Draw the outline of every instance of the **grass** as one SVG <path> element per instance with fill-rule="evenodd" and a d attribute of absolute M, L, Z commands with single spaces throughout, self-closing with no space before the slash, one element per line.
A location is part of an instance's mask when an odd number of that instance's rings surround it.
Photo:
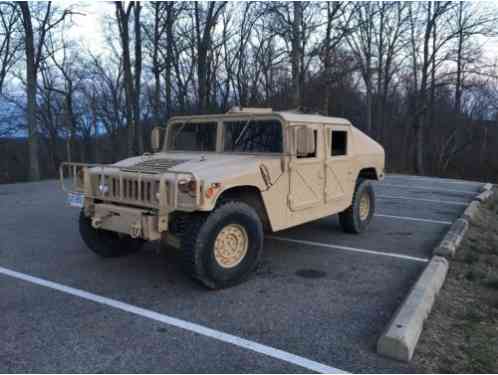
<path fill-rule="evenodd" d="M 414 356 L 413 361 L 419 372 L 432 373 L 498 373 L 498 198 L 496 193 L 494 198 L 483 207 L 471 223 L 466 236 L 454 259 L 450 263 L 450 268 L 447 278 L 423 331 Z"/>

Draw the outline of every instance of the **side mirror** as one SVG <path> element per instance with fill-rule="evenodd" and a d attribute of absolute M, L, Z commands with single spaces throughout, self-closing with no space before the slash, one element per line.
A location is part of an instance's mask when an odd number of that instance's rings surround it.
<path fill-rule="evenodd" d="M 316 152 L 316 143 L 315 134 L 314 130 L 308 127 L 297 127 L 295 134 L 296 142 L 296 152 L 297 156 L 307 156 Z"/>
<path fill-rule="evenodd" d="M 161 129 L 158 127 L 154 127 L 151 133 L 151 147 L 153 152 L 155 152 L 159 151 L 160 145 L 160 141 Z"/>

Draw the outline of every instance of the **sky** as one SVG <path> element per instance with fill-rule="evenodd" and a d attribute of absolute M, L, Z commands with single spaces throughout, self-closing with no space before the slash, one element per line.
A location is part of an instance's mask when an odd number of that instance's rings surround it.
<path fill-rule="evenodd" d="M 80 14 L 73 16 L 73 20 L 74 24 L 68 34 L 72 38 L 82 43 L 83 47 L 97 53 L 105 53 L 106 47 L 103 24 L 104 24 L 105 17 L 114 15 L 114 5 L 112 2 L 102 1 L 62 1 L 57 3 L 63 6 L 74 6 Z"/>
<path fill-rule="evenodd" d="M 110 1 L 89 1 L 91 0 L 79 1 L 70 0 L 56 2 L 61 6 L 75 6 L 79 12 L 84 13 L 84 15 L 75 15 L 73 19 L 75 24 L 69 32 L 69 36 L 82 43 L 84 49 L 90 49 L 97 54 L 106 53 L 106 45 L 103 25 L 105 17 L 114 16 L 114 4 Z M 498 37 L 492 38 L 482 38 L 483 53 L 486 59 L 491 62 L 498 60 Z M 474 1 L 479 7 L 494 8 L 498 15 L 498 0 L 492 1 Z"/>

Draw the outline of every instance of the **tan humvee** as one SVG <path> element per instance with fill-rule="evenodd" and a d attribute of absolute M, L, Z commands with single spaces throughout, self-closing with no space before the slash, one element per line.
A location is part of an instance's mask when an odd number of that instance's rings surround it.
<path fill-rule="evenodd" d="M 256 265 L 262 252 L 264 231 L 274 232 L 337 213 L 344 231 L 355 233 L 363 231 L 371 220 L 375 209 L 375 195 L 369 180 L 381 180 L 384 176 L 384 149 L 345 119 L 288 112 L 275 112 L 270 109 L 236 108 L 225 114 L 175 117 L 168 122 L 164 136 L 161 128 L 155 128 L 151 134 L 154 153 L 126 159 L 111 165 L 97 165 L 65 163 L 61 166 L 61 181 L 71 175 L 73 184 L 69 192 L 70 205 L 83 207 L 80 216 L 80 230 L 83 240 L 91 250 L 104 257 L 120 256 L 138 250 L 145 240 L 160 240 L 180 248 L 186 271 L 210 288 L 220 288 L 235 284 L 246 277 Z"/>

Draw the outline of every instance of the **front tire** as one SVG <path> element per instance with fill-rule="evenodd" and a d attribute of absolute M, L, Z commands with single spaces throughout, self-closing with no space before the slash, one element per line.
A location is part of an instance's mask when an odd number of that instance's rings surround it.
<path fill-rule="evenodd" d="M 230 201 L 221 205 L 210 214 L 198 213 L 192 214 L 184 234 L 181 240 L 181 248 L 185 270 L 189 275 L 198 280 L 210 289 L 220 289 L 235 285 L 246 279 L 258 264 L 262 253 L 264 236 L 262 223 L 256 211 L 245 203 Z"/>
<path fill-rule="evenodd" d="M 345 232 L 358 234 L 365 231 L 373 217 L 375 210 L 375 192 L 369 180 L 359 179 L 356 186 L 351 206 L 347 209 L 339 214 L 339 219 L 341 226 Z"/>
<path fill-rule="evenodd" d="M 79 226 L 81 238 L 88 248 L 101 257 L 108 258 L 118 257 L 137 252 L 141 249 L 144 241 L 140 239 L 134 239 L 128 236 L 109 231 L 96 229 L 91 225 L 91 218 L 89 218 L 81 211 L 79 219 Z"/>

